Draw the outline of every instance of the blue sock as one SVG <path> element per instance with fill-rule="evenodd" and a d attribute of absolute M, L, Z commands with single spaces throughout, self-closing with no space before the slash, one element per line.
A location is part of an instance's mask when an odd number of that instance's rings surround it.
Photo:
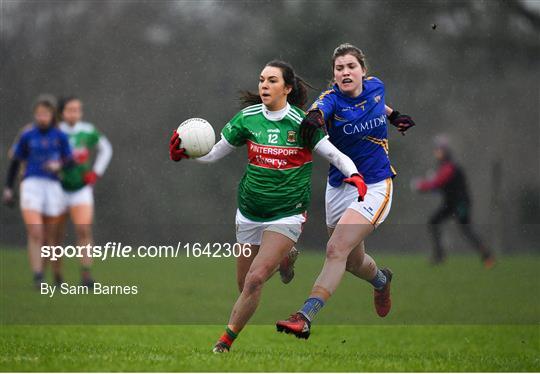
<path fill-rule="evenodd" d="M 379 290 L 383 288 L 386 285 L 387 281 L 385 274 L 379 269 L 377 269 L 377 272 L 375 276 L 372 280 L 369 281 L 374 287 L 375 288 Z"/>
<path fill-rule="evenodd" d="M 311 321 L 324 305 L 324 301 L 322 299 L 315 297 L 311 297 L 306 300 L 304 306 L 299 310 L 299 314 L 300 313 L 304 316 L 311 322 Z"/>

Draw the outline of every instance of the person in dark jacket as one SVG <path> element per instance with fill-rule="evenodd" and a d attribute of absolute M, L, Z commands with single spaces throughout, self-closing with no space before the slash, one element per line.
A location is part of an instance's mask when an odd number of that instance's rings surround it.
<path fill-rule="evenodd" d="M 442 204 L 432 216 L 429 221 L 430 232 L 434 242 L 432 264 L 439 264 L 445 261 L 446 255 L 441 243 L 441 223 L 450 218 L 455 218 L 458 222 L 462 233 L 479 253 L 483 263 L 486 268 L 492 268 L 495 264 L 495 259 L 492 253 L 483 243 L 477 234 L 473 231 L 471 223 L 471 206 L 472 204 L 468 189 L 466 176 L 463 170 L 453 159 L 447 138 L 441 135 L 435 138 L 434 155 L 438 162 L 438 169 L 433 177 L 424 179 L 413 180 L 412 185 L 413 190 L 420 192 L 438 191 L 442 194 L 443 198 Z"/>

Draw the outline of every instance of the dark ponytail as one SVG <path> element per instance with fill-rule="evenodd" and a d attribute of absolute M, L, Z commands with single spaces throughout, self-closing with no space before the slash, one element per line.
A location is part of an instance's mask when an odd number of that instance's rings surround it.
<path fill-rule="evenodd" d="M 288 86 L 292 88 L 287 97 L 287 101 L 291 104 L 305 110 L 305 106 L 308 97 L 307 90 L 308 87 L 313 89 L 314 88 L 310 85 L 299 76 L 295 74 L 293 67 L 289 63 L 279 60 L 272 60 L 264 66 L 278 67 L 282 72 L 283 78 L 286 86 Z M 250 91 L 240 91 L 240 100 L 245 105 L 253 105 L 263 103 L 258 93 L 254 93 Z"/>
<path fill-rule="evenodd" d="M 259 104 L 263 103 L 259 95 L 250 91 L 246 90 L 241 90 L 240 93 L 240 100 L 243 105 L 247 105 L 247 106 Z"/>

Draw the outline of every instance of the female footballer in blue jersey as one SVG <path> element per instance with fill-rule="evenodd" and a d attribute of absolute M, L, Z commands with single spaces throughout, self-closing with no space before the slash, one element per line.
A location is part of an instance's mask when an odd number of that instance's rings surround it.
<path fill-rule="evenodd" d="M 374 286 L 374 301 L 377 314 L 383 318 L 391 309 L 390 288 L 392 273 L 389 269 L 379 269 L 372 257 L 365 253 L 364 240 L 388 215 L 392 200 L 392 179 L 396 174 L 390 163 L 388 155 L 387 119 L 403 133 L 415 124 L 410 116 L 403 115 L 385 105 L 385 89 L 382 81 L 374 77 L 368 77 L 364 54 L 356 47 L 350 44 L 342 44 L 335 49 L 332 60 L 333 74 L 335 83 L 331 89 L 323 92 L 310 109 L 301 126 L 301 134 L 305 141 L 309 142 L 317 128 L 326 128 L 331 142 L 342 152 L 352 159 L 361 175 L 354 177 L 365 182 L 367 189 L 358 197 L 357 189 L 343 182 L 344 176 L 334 167 L 330 165 L 326 195 L 326 220 L 330 238 L 327 244 L 325 263 L 304 306 L 287 320 L 277 322 L 276 329 L 307 339 L 310 333 L 311 321 L 337 288 L 346 270 Z"/>
<path fill-rule="evenodd" d="M 44 264 L 42 260 L 40 251 L 42 245 L 55 245 L 57 238 L 57 228 L 60 217 L 65 208 L 63 202 L 63 192 L 58 175 L 62 168 L 72 163 L 72 155 L 67 136 L 55 126 L 55 118 L 56 110 L 54 102 L 48 98 L 39 98 L 34 107 L 34 122 L 28 130 L 24 132 L 15 144 L 13 157 L 8 170 L 6 185 L 3 192 L 3 202 L 8 205 L 13 203 L 14 199 L 13 189 L 21 162 L 25 162 L 26 166 L 23 179 L 20 186 L 20 206 L 27 231 L 29 262 L 34 275 L 34 287 L 39 288 L 43 279 Z M 54 279 L 58 283 L 62 279 Z"/>

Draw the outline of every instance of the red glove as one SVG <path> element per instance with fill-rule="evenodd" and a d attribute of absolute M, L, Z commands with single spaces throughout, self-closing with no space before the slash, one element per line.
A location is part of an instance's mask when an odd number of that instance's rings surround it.
<path fill-rule="evenodd" d="M 83 180 L 86 185 L 95 185 L 99 177 L 94 171 L 86 171 L 83 176 Z"/>
<path fill-rule="evenodd" d="M 179 134 L 174 130 L 173 134 L 170 140 L 169 150 L 171 160 L 177 162 L 184 158 L 189 158 L 189 156 L 185 153 L 185 149 L 183 148 L 179 148 L 179 147 L 181 143 L 181 139 L 179 138 Z"/>
<path fill-rule="evenodd" d="M 362 176 L 359 174 L 354 173 L 352 176 L 343 180 L 344 182 L 354 186 L 357 188 L 358 192 L 358 201 L 363 201 L 365 196 L 367 192 L 367 187 Z"/>

